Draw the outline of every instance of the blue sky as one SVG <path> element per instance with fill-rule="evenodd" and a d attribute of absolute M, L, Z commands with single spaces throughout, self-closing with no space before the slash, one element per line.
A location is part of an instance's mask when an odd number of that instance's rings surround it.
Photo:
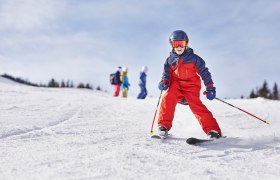
<path fill-rule="evenodd" d="M 159 96 L 157 85 L 161 77 L 164 61 L 168 56 L 171 49 L 168 42 L 168 38 L 172 31 L 179 29 L 186 31 L 190 40 L 189 46 L 200 56 L 204 59 L 213 77 L 214 82 L 217 88 L 217 95 L 222 98 L 227 97 L 238 98 L 242 95 L 248 96 L 251 90 L 261 85 L 266 79 L 271 89 L 275 81 L 280 86 L 279 58 L 280 26 L 278 22 L 280 18 L 280 1 L 276 0 L 237 0 L 231 1 L 215 0 L 211 1 L 203 0 L 151 0 L 147 1 L 125 0 L 110 0 L 106 1 L 84 0 L 0 0 L 0 74 L 7 73 L 27 79 L 33 82 L 47 83 L 52 77 L 59 81 L 70 79 L 76 83 L 83 82 L 88 82 L 95 86 L 100 85 L 104 90 L 113 91 L 109 81 L 109 74 L 115 71 L 117 66 L 128 67 L 128 74 L 131 85 L 130 94 L 136 96 L 139 90 L 138 83 L 139 70 L 144 64 L 149 67 L 147 87 L 150 95 Z"/>

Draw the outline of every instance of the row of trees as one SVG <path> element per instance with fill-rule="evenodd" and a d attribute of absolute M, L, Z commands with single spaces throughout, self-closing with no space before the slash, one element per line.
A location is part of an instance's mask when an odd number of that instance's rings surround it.
<path fill-rule="evenodd" d="M 262 86 L 261 87 L 257 87 L 256 90 L 252 90 L 249 97 L 250 98 L 262 97 L 267 99 L 278 100 L 280 99 L 278 87 L 276 83 L 274 83 L 274 85 L 272 89 L 273 90 L 269 89 L 267 81 L 265 80 Z"/>
<path fill-rule="evenodd" d="M 65 88 L 74 88 L 74 84 L 73 81 L 69 81 L 69 80 L 65 82 L 63 79 L 60 83 L 55 80 L 56 79 L 51 79 L 50 82 L 49 82 L 47 87 Z M 94 89 L 93 86 L 88 83 L 79 83 L 77 86 L 77 88 L 83 88 L 90 89 Z M 97 86 L 96 90 L 102 91 L 100 90 L 102 90 L 100 86 Z"/>
<path fill-rule="evenodd" d="M 0 76 L 2 76 L 3 77 L 19 83 L 31 86 L 40 87 L 44 87 L 61 88 L 75 88 L 74 83 L 73 81 L 67 80 L 66 83 L 63 79 L 61 82 L 56 81 L 54 78 L 50 80 L 48 84 L 44 84 L 40 83 L 40 84 L 35 83 L 31 83 L 30 81 L 22 79 L 23 78 L 15 77 L 11 76 L 13 75 L 4 74 Z M 88 83 L 80 83 L 75 87 L 79 88 L 94 89 L 93 86 Z M 99 86 L 97 86 L 96 90 L 102 91 L 101 87 Z"/>
<path fill-rule="evenodd" d="M 41 86 L 35 83 L 32 83 L 27 80 L 25 80 L 21 78 L 17 77 L 13 77 L 13 76 L 6 74 L 2 74 L 4 75 L 0 75 L 3 77 L 10 80 L 23 84 L 31 86 L 35 86 L 37 87 Z"/>

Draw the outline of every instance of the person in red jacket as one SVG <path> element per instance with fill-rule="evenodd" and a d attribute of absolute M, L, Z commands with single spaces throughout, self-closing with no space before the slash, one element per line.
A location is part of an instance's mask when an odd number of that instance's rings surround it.
<path fill-rule="evenodd" d="M 159 135 L 166 136 L 172 127 L 172 121 L 173 121 L 176 104 L 184 99 L 186 100 L 191 110 L 199 122 L 204 132 L 211 138 L 218 138 L 222 136 L 221 130 L 216 120 L 212 114 L 200 100 L 201 80 L 202 79 L 207 90 L 205 91 L 207 99 L 212 100 L 216 98 L 216 90 L 210 73 L 205 65 L 205 61 L 200 57 L 194 53 L 192 49 L 187 46 L 189 41 L 187 34 L 181 30 L 176 30 L 170 35 L 169 41 L 172 47 L 172 50 L 164 65 L 164 69 L 161 82 L 160 81 L 158 86 L 160 90 L 167 90 L 163 97 L 161 102 L 158 120 L 159 131 Z"/>

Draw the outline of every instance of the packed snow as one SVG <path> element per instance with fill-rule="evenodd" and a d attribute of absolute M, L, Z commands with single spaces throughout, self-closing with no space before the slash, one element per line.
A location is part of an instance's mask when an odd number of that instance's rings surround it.
<path fill-rule="evenodd" d="M 223 135 L 228 137 L 197 146 L 189 145 L 185 141 L 189 137 L 207 138 L 188 106 L 177 105 L 173 128 L 170 132 L 171 137 L 163 141 L 150 138 L 150 129 L 157 103 L 159 97 L 149 98 L 142 100 L 138 100 L 130 95 L 128 98 L 114 97 L 110 94 L 97 91 L 76 89 L 37 88 L 17 84 L 0 77 L 0 179 L 83 179 L 178 179 L 218 179 L 275 180 L 280 178 L 280 102 L 260 98 L 254 99 L 230 100 L 226 101 L 246 110 L 268 121 L 270 125 L 264 123 L 234 108 L 216 100 L 211 101 L 203 100 L 205 104 L 213 113 L 223 131 Z M 157 126 L 153 128 L 156 132 Z"/>

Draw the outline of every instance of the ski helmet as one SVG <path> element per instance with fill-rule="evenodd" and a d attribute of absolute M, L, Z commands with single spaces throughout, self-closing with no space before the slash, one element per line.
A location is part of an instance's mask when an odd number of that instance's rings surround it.
<path fill-rule="evenodd" d="M 121 65 L 120 67 L 119 65 L 116 69 L 117 71 L 121 71 L 122 69 Z"/>
<path fill-rule="evenodd" d="M 143 66 L 142 69 L 143 73 L 145 71 L 148 71 L 148 67 L 147 66 Z"/>
<path fill-rule="evenodd" d="M 183 31 L 181 30 L 177 30 L 175 31 L 170 35 L 169 40 L 170 43 L 174 41 L 184 40 L 185 41 L 189 41 L 187 34 Z"/>

